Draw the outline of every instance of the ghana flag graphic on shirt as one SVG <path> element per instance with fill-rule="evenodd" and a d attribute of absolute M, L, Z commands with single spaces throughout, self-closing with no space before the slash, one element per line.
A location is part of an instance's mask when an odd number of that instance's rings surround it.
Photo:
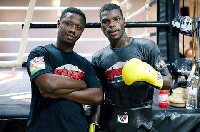
<path fill-rule="evenodd" d="M 37 57 L 33 58 L 30 62 L 30 70 L 32 76 L 35 72 L 36 72 L 42 69 L 46 69 L 45 68 L 44 56 L 40 56 L 42 57 Z"/>

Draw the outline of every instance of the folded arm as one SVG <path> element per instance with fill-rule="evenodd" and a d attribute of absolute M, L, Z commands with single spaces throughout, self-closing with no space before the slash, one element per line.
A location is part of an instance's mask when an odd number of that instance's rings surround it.
<path fill-rule="evenodd" d="M 103 98 L 103 93 L 101 88 L 87 88 L 87 87 L 86 83 L 82 80 L 80 80 L 68 79 L 62 76 L 54 74 L 46 73 L 47 74 L 43 74 L 35 78 L 34 80 L 36 84 L 40 89 L 41 95 L 46 98 L 48 97 L 51 98 L 61 98 L 68 99 L 74 101 L 78 103 L 91 105 L 94 104 L 100 104 Z"/>
<path fill-rule="evenodd" d="M 54 74 L 48 73 L 37 76 L 34 80 L 34 81 L 39 88 L 41 93 L 47 93 L 56 95 L 63 94 L 63 93 L 68 94 L 74 91 L 80 90 L 82 89 L 86 89 L 87 87 L 86 83 L 84 81 L 80 80 L 78 80 L 68 79 L 62 76 Z"/>
<path fill-rule="evenodd" d="M 103 93 L 101 88 L 86 88 L 88 89 L 78 90 L 80 91 L 75 91 L 69 94 L 66 94 L 60 95 L 60 98 L 63 98 L 68 99 L 74 101 L 78 103 L 90 105 L 96 105 L 101 103 L 103 99 Z"/>

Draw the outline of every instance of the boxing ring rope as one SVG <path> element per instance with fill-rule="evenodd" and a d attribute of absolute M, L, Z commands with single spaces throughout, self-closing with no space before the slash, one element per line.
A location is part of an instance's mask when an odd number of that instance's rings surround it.
<path fill-rule="evenodd" d="M 22 66 L 23 58 L 27 43 L 27 40 L 29 35 L 29 31 L 30 25 L 32 18 L 34 10 L 35 4 L 36 4 L 36 0 L 30 0 L 29 5 L 28 12 L 27 10 L 27 15 L 25 21 L 24 27 L 22 33 L 22 37 L 20 45 L 19 53 L 17 59 L 17 61 L 15 67 L 20 67 Z"/>
<path fill-rule="evenodd" d="M 24 25 L 24 22 L 0 22 L 0 30 L 4 30 L 17 29 L 23 29 Z M 29 25 L 31 26 L 32 24 L 38 25 L 36 24 L 42 24 L 47 25 L 50 24 L 48 25 L 53 25 L 55 26 L 50 28 L 56 28 L 57 26 L 58 25 L 54 23 L 56 22 L 33 22 Z M 29 27 L 31 28 L 33 27 Z"/>
<path fill-rule="evenodd" d="M 170 24 L 170 22 L 160 22 L 154 21 L 156 22 L 152 21 L 148 21 L 150 22 L 126 22 L 125 28 L 133 28 L 135 27 L 140 28 L 144 28 L 145 26 L 148 27 L 158 27 L 169 26 Z M 22 22 L 0 22 L 0 30 L 17 29 L 23 29 L 24 25 L 24 23 Z M 30 28 L 57 28 L 57 24 L 53 22 L 33 22 L 30 24 Z M 86 26 L 86 28 L 100 28 L 100 23 L 87 23 Z"/>
<path fill-rule="evenodd" d="M 27 41 L 44 41 L 42 42 L 47 41 L 56 41 L 57 38 L 28 38 Z M 107 41 L 107 38 L 81 38 L 77 41 L 83 41 L 81 42 L 90 41 Z M 0 38 L 0 41 L 11 41 L 9 42 L 16 41 L 21 41 L 21 38 Z"/>
<path fill-rule="evenodd" d="M 42 11 L 47 10 L 63 10 L 67 8 L 68 7 L 35 7 L 34 10 L 38 10 Z M 0 10 L 28 10 L 28 7 L 20 7 L 6 6 L 0 6 Z M 82 10 L 90 11 L 93 10 L 98 10 L 101 8 L 99 7 L 76 7 Z"/>
<path fill-rule="evenodd" d="M 151 21 L 147 21 L 149 22 L 126 22 L 125 28 L 136 28 L 153 27 L 162 27 L 169 26 L 170 24 L 170 22 L 162 21 L 164 22 Z M 57 24 L 53 22 L 34 22 L 30 23 L 30 28 L 57 28 Z M 16 29 L 18 26 L 20 30 L 21 29 L 25 26 L 24 25 L 22 22 L 0 22 L 0 30 L 7 30 L 9 29 L 9 24 L 12 28 Z M 100 23 L 96 22 L 94 23 L 87 23 L 85 27 L 88 28 L 100 28 Z M 7 26 L 8 28 L 4 28 L 4 26 Z"/>
<path fill-rule="evenodd" d="M 154 5 L 157 1 L 158 0 L 156 0 L 152 1 L 152 2 L 148 4 L 149 3 L 146 4 L 141 8 L 135 12 L 130 15 L 126 17 L 126 21 L 132 18 L 133 17 L 137 16 L 138 15 L 144 11 L 148 9 Z"/>
<path fill-rule="evenodd" d="M 124 0 L 118 5 L 123 6 L 125 4 L 126 4 L 130 1 L 128 0 Z"/>

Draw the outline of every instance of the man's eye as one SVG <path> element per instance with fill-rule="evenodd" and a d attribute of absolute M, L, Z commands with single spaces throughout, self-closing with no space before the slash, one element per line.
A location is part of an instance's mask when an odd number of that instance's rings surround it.
<path fill-rule="evenodd" d="M 69 22 L 63 22 L 64 25 L 69 26 L 72 24 Z"/>
<path fill-rule="evenodd" d="M 116 18 L 115 21 L 120 21 L 120 18 Z"/>
<path fill-rule="evenodd" d="M 83 29 L 79 26 L 77 26 L 77 30 L 79 31 Z"/>
<path fill-rule="evenodd" d="M 107 24 L 107 21 L 102 21 L 102 24 Z"/>

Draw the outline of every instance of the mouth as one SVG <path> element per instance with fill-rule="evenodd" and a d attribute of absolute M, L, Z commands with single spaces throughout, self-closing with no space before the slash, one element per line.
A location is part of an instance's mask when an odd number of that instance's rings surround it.
<path fill-rule="evenodd" d="M 67 38 L 67 39 L 71 40 L 75 39 L 74 35 L 66 34 Z"/>
<path fill-rule="evenodd" d="M 108 33 L 109 34 L 113 36 L 117 35 L 119 31 L 117 30 L 109 30 Z"/>

